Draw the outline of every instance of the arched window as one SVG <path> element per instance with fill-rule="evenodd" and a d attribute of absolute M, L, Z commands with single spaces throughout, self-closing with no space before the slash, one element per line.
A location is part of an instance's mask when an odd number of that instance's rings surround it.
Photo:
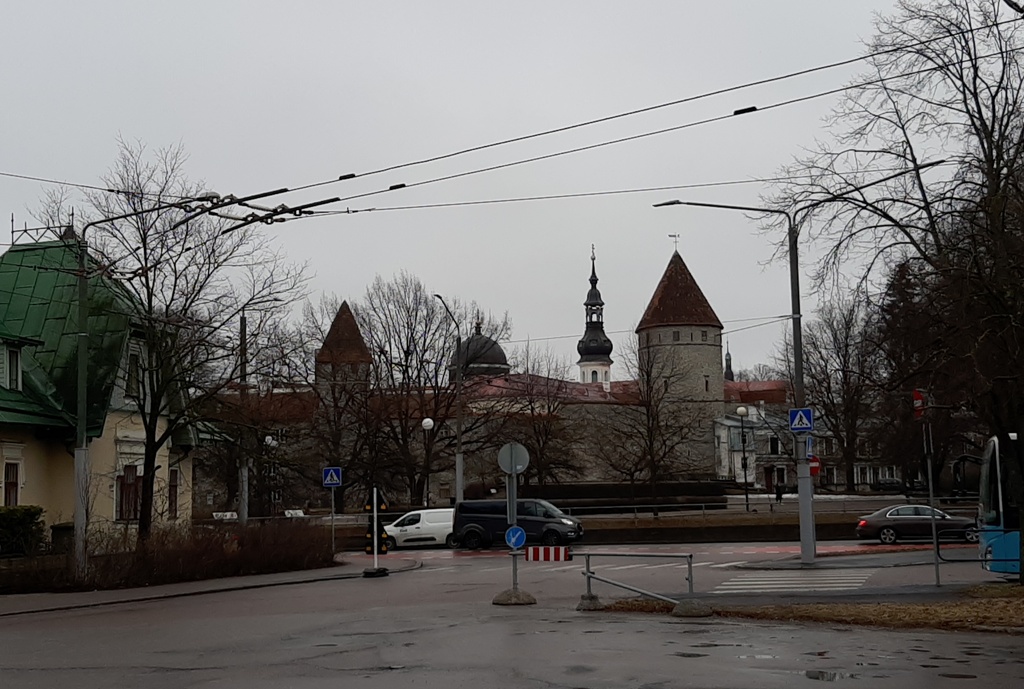
<path fill-rule="evenodd" d="M 604 381 L 607 382 L 609 381 L 609 373 L 610 372 L 606 371 L 604 373 Z"/>
<path fill-rule="evenodd" d="M 594 383 L 598 382 L 598 372 L 595 370 L 591 372 L 591 382 L 595 382 Z"/>

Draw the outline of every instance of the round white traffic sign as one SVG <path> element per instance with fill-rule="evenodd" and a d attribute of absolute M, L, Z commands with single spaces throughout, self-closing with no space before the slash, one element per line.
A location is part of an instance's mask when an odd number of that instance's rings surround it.
<path fill-rule="evenodd" d="M 501 447 L 498 453 L 498 463 L 500 468 L 507 474 L 520 474 L 529 466 L 529 454 L 526 447 L 518 443 L 513 442 L 505 444 Z"/>

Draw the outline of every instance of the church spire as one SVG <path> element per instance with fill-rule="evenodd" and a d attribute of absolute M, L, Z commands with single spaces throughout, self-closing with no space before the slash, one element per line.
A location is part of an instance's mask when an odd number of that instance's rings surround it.
<path fill-rule="evenodd" d="M 728 340 L 726 340 L 725 368 L 724 375 L 724 379 L 730 381 L 734 381 L 734 374 L 732 368 L 732 359 L 731 354 L 729 350 Z"/>
<path fill-rule="evenodd" d="M 580 357 L 578 364 L 580 368 L 581 382 L 609 382 L 612 361 L 610 357 L 613 347 L 612 343 L 605 333 L 603 325 L 603 309 L 604 303 L 598 288 L 598 278 L 596 272 L 596 256 L 594 244 L 592 246 L 591 259 L 592 269 L 589 281 L 591 286 L 584 303 L 586 319 L 585 332 L 577 346 Z"/>

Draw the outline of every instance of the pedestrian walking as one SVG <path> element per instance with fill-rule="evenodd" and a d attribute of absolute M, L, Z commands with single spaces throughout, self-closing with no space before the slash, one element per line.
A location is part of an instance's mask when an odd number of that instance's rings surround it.
<path fill-rule="evenodd" d="M 776 499 L 776 503 L 781 504 L 783 500 L 784 490 L 784 486 L 780 483 L 776 485 L 775 495 Z"/>

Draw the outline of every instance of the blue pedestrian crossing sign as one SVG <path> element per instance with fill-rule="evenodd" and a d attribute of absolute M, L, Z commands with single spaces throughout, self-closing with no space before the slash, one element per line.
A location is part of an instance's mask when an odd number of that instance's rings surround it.
<path fill-rule="evenodd" d="M 509 547 L 517 550 L 525 544 L 526 536 L 525 530 L 521 527 L 517 526 L 510 526 L 505 533 L 505 539 L 506 543 Z"/>
<path fill-rule="evenodd" d="M 811 408 L 789 409 L 789 423 L 790 431 L 794 433 L 807 433 L 814 431 L 813 412 Z"/>
<path fill-rule="evenodd" d="M 323 487 L 328 488 L 334 488 L 342 486 L 342 469 L 339 467 L 323 467 Z"/>

